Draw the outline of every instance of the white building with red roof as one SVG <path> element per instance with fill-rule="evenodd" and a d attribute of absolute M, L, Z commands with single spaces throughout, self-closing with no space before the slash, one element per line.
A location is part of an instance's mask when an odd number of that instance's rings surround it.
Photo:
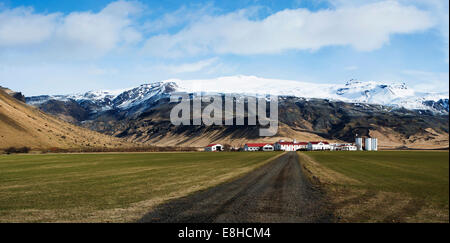
<path fill-rule="evenodd" d="M 274 151 L 274 146 L 272 144 L 268 143 L 248 143 L 244 145 L 244 151 Z"/>
<path fill-rule="evenodd" d="M 206 146 L 204 151 L 208 152 L 223 151 L 223 146 L 220 144 L 211 144 L 207 146 Z"/>

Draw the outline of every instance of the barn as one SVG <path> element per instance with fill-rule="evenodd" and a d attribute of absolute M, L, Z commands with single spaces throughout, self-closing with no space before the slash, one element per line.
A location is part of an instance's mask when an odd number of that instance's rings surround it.
<path fill-rule="evenodd" d="M 244 145 L 244 151 L 274 151 L 274 148 L 272 144 L 266 143 L 249 143 Z"/>
<path fill-rule="evenodd" d="M 204 151 L 208 152 L 223 151 L 223 146 L 220 144 L 211 144 L 207 146 L 206 146 Z"/>

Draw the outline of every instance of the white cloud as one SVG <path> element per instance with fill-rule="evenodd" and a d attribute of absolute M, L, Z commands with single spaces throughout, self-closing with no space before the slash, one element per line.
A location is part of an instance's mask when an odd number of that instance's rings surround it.
<path fill-rule="evenodd" d="M 436 19 L 438 32 L 439 31 L 443 41 L 443 51 L 445 54 L 445 61 L 449 64 L 449 0 L 415 0 L 416 4 L 422 5 L 427 9 L 433 13 L 433 17 Z"/>
<path fill-rule="evenodd" d="M 283 10 L 260 20 L 251 20 L 245 10 L 218 16 L 206 16 L 190 25 L 173 35 L 165 34 L 152 37 L 146 43 L 145 49 L 148 53 L 158 56 L 174 57 L 185 55 L 210 54 L 253 54 L 276 53 L 291 49 L 300 50 L 316 50 L 324 46 L 349 45 L 359 50 L 370 51 L 381 47 L 389 41 L 390 34 L 406 34 L 425 30 L 435 25 L 427 12 L 420 10 L 413 6 L 405 6 L 393 1 L 385 1 L 354 7 L 344 7 L 333 10 L 324 10 L 313 12 L 305 9 Z"/>
<path fill-rule="evenodd" d="M 24 7 L 13 9 L 0 12 L 0 47 L 20 46 L 25 45 L 41 43 L 49 39 L 56 29 L 57 22 L 61 15 L 57 13 L 45 15 L 39 14 L 34 14 L 32 8 L 25 8 Z"/>
<path fill-rule="evenodd" d="M 94 57 L 103 55 L 110 51 L 125 45 L 133 44 L 139 42 L 142 38 L 141 33 L 134 27 L 133 16 L 139 14 L 141 6 L 138 2 L 119 1 L 108 4 L 104 9 L 97 13 L 89 12 L 73 12 L 67 15 L 59 13 L 45 14 L 34 13 L 32 8 L 17 8 L 0 12 L 0 47 L 7 47 L 9 51 L 23 51 L 23 46 L 28 45 L 33 45 L 33 52 L 41 52 L 43 57 L 49 53 L 55 53 L 58 55 L 69 53 L 78 56 Z"/>
<path fill-rule="evenodd" d="M 415 89 L 419 91 L 426 92 L 449 92 L 449 72 L 434 72 L 419 70 L 403 70 L 402 73 L 406 75 L 408 81 L 415 81 L 413 87 Z"/>
<path fill-rule="evenodd" d="M 183 7 L 172 13 L 165 14 L 159 19 L 140 25 L 136 18 L 141 13 L 144 6 L 137 2 L 121 0 L 111 3 L 99 12 L 74 12 L 67 15 L 59 13 L 44 14 L 34 13 L 31 8 L 21 8 L 0 10 L 0 48 L 8 48 L 7 51 L 28 52 L 22 46 L 32 46 L 34 53 L 40 54 L 42 59 L 47 56 L 58 57 L 63 53 L 71 57 L 89 58 L 102 56 L 121 47 L 134 46 L 136 51 L 145 34 L 163 31 L 174 26 L 187 25 L 175 34 L 161 34 L 148 38 L 141 53 L 162 57 L 172 57 L 219 54 L 236 54 L 241 55 L 278 53 L 288 50 L 316 50 L 326 46 L 351 46 L 359 50 L 370 51 L 381 47 L 388 42 L 391 34 L 405 34 L 426 30 L 436 23 L 429 13 L 411 6 L 392 1 L 377 2 L 363 5 L 336 4 L 336 8 L 314 12 L 304 9 L 287 9 L 273 14 L 263 19 L 255 19 L 255 8 L 250 8 L 218 16 L 207 15 L 206 12 L 214 12 L 210 5 L 193 10 Z M 445 36 L 445 28 L 441 28 Z"/>
<path fill-rule="evenodd" d="M 65 43 L 70 42 L 77 45 L 102 52 L 106 52 L 112 50 L 120 44 L 136 43 L 142 39 L 141 34 L 131 26 L 132 22 L 129 18 L 129 14 L 136 14 L 139 10 L 138 8 L 129 2 L 120 1 L 112 3 L 100 12 L 96 14 L 88 12 L 72 13 L 65 17 L 57 32 L 56 31 L 57 38 L 61 38 Z"/>
<path fill-rule="evenodd" d="M 407 5 L 411 5 L 416 6 L 422 9 L 431 13 L 430 18 L 432 18 L 435 24 L 435 27 L 441 36 L 443 43 L 443 51 L 445 55 L 445 60 L 448 64 L 449 60 L 449 0 L 397 0 L 402 4 Z M 361 6 L 370 2 L 376 2 L 380 0 L 368 0 L 364 1 L 356 0 L 329 0 L 329 2 L 337 8 L 348 7 L 354 7 Z"/>
<path fill-rule="evenodd" d="M 150 33 L 154 33 L 162 31 L 164 32 L 173 27 L 175 27 L 196 21 L 200 19 L 204 16 L 210 14 L 215 11 L 214 7 L 210 3 L 206 3 L 208 4 L 198 6 L 196 5 L 188 7 L 183 5 L 183 6 L 173 12 L 166 13 L 160 17 L 156 19 L 145 22 L 142 26 L 143 31 Z"/>
<path fill-rule="evenodd" d="M 168 65 L 158 66 L 158 68 L 164 70 L 168 72 L 178 74 L 176 73 L 181 73 L 196 72 L 201 71 L 207 68 L 210 68 L 218 62 L 218 58 L 209 58 L 211 59 L 202 60 L 197 62 L 191 63 L 185 63 L 177 65 Z"/>
<path fill-rule="evenodd" d="M 46 87 L 71 90 L 100 88 L 99 79 L 104 88 L 114 84 L 120 86 L 124 82 L 140 82 L 149 78 L 155 80 L 176 77 L 183 78 L 187 77 L 194 78 L 243 73 L 251 75 L 260 72 L 273 76 L 289 76 L 291 72 L 280 72 L 282 63 L 257 63 L 243 63 L 241 57 L 229 58 L 220 54 L 250 55 L 279 53 L 290 50 L 315 50 L 328 46 L 349 46 L 362 51 L 371 51 L 388 44 L 391 35 L 415 33 L 431 29 L 443 38 L 448 62 L 448 2 L 444 0 L 405 0 L 389 1 L 331 0 L 337 2 L 334 8 L 311 11 L 304 9 L 288 9 L 274 13 L 264 18 L 260 18 L 262 11 L 254 7 L 220 15 L 212 5 L 194 7 L 188 6 L 153 20 L 144 5 L 138 2 L 121 0 L 111 3 L 98 12 L 87 11 L 67 13 L 54 13 L 36 12 L 31 8 L 22 7 L 10 9 L 0 3 L 0 79 L 11 84 L 22 84 L 19 88 L 33 92 L 38 88 L 44 93 Z M 399 72 L 404 77 L 408 77 L 407 81 L 449 89 L 443 84 L 448 78 L 448 73 L 408 74 Z M 154 57 L 176 57 L 180 59 L 155 59 Z M 356 70 L 357 66 L 349 66 L 347 70 Z M 305 79 L 316 79 L 305 73 Z"/>

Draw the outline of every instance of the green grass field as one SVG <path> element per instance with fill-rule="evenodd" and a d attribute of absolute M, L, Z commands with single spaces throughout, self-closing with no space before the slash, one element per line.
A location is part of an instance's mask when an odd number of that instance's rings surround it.
<path fill-rule="evenodd" d="M 280 154 L 276 152 L 254 153 L 211 153 L 194 152 L 190 153 L 133 153 L 101 154 L 60 154 L 38 155 L 0 155 L 0 222 L 23 222 L 34 221 L 43 222 L 66 221 L 129 221 L 137 218 L 155 205 L 165 200 L 185 195 L 194 191 L 210 187 L 245 173 L 262 164 L 270 158 Z"/>
<path fill-rule="evenodd" d="M 378 192 L 395 193 L 410 198 L 409 203 L 411 207 L 415 206 L 413 200 L 418 204 L 430 205 L 442 213 L 446 214 L 448 219 L 449 189 L 449 155 L 448 151 L 380 151 L 376 152 L 306 152 L 305 154 L 309 156 L 322 165 L 347 177 L 358 181 L 359 183 L 345 183 L 334 182 L 335 186 L 347 186 L 353 189 L 366 191 L 366 195 L 372 194 L 373 198 Z M 417 206 L 415 211 L 421 211 Z M 363 200 L 369 200 L 371 197 L 368 197 Z M 399 197 L 396 199 L 400 200 L 403 198 Z"/>

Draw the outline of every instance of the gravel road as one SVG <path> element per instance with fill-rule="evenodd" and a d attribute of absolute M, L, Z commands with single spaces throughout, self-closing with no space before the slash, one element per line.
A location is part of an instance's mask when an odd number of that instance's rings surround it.
<path fill-rule="evenodd" d="M 209 223 L 213 222 L 224 223 L 255 222 L 261 223 L 294 222 L 334 222 L 334 218 L 324 198 L 324 194 L 310 183 L 302 171 L 298 156 L 295 152 L 289 152 L 261 167 L 237 179 L 206 190 L 195 193 L 185 197 L 173 200 L 159 206 L 153 211 L 145 215 L 139 222 L 164 223 Z"/>

